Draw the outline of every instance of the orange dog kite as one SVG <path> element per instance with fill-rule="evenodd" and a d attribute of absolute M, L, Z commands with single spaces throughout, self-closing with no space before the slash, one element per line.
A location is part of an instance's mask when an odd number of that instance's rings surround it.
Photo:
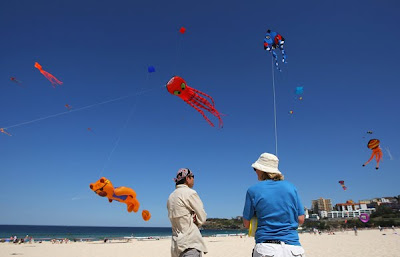
<path fill-rule="evenodd" d="M 60 81 L 51 74 L 43 70 L 42 66 L 38 63 L 36 61 L 34 67 L 38 69 L 51 83 L 53 88 L 55 88 L 57 84 L 60 85 L 61 85 L 64 83 Z"/>
<path fill-rule="evenodd" d="M 107 197 L 110 203 L 114 200 L 118 201 L 127 205 L 127 211 L 132 213 L 132 211 L 136 212 L 139 210 L 140 204 L 136 197 L 136 193 L 133 189 L 126 187 L 119 187 L 115 188 L 109 180 L 104 177 L 94 183 L 90 184 L 90 189 L 94 191 L 98 195 L 102 197 Z"/>
<path fill-rule="evenodd" d="M 379 148 L 380 141 L 377 139 L 372 139 L 368 141 L 367 147 L 372 150 L 372 153 L 370 159 L 364 164 L 361 166 L 366 166 L 373 158 L 374 156 L 377 162 L 376 169 L 379 169 L 379 163 L 383 155 L 383 154 L 380 147 Z"/>

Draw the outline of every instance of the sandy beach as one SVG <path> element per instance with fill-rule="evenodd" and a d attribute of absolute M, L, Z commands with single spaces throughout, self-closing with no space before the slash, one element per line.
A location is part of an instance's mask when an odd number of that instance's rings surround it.
<path fill-rule="evenodd" d="M 133 240 L 129 242 L 119 241 L 113 241 L 110 243 L 105 243 L 101 241 L 93 242 L 71 242 L 67 244 L 53 244 L 49 242 L 37 243 L 30 244 L 26 243 L 21 245 L 9 243 L 0 243 L 0 257 L 17 255 L 33 257 L 85 257 L 90 256 L 103 257 L 107 257 L 111 256 L 116 257 L 123 256 L 136 257 L 149 257 L 170 256 L 170 239 L 161 239 L 144 241 Z M 389 228 L 381 232 L 378 230 L 358 230 L 358 236 L 355 236 L 353 231 L 337 232 L 335 236 L 324 233 L 322 235 L 306 234 L 300 234 L 300 240 L 306 251 L 306 257 L 313 257 L 325 256 L 334 257 L 363 257 L 368 256 L 393 257 L 400 256 L 400 232 L 398 235 Z M 234 236 L 226 237 L 206 237 L 205 239 L 209 252 L 204 256 L 211 257 L 218 257 L 225 256 L 236 257 L 251 256 L 252 249 L 254 245 L 254 238 Z"/>

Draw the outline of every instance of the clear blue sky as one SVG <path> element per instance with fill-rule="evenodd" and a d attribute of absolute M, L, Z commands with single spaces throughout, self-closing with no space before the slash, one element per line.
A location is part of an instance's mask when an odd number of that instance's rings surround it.
<path fill-rule="evenodd" d="M 190 167 L 196 175 L 195 187 L 203 201 L 209 217 L 228 218 L 241 215 L 247 188 L 258 181 L 250 165 L 263 152 L 275 152 L 271 62 L 271 56 L 263 50 L 263 39 L 267 28 L 275 30 L 284 35 L 288 61 L 276 75 L 276 87 L 280 168 L 287 180 L 295 184 L 305 206 L 310 207 L 312 198 L 330 198 L 335 202 L 399 195 L 400 133 L 399 41 L 400 4 L 396 1 L 278 1 L 84 1 L 1 1 L 0 6 L 0 127 L 9 128 L 12 138 L 0 133 L 0 169 L 2 185 L 0 189 L 0 224 L 127 226 L 169 226 L 165 202 L 175 187 L 172 179 L 179 168 Z M 211 128 L 199 113 L 177 97 L 169 94 L 163 86 L 174 75 L 182 76 L 189 85 L 212 96 L 219 111 L 224 114 L 224 129 Z M 115 185 L 133 187 L 143 209 L 149 209 L 153 218 L 146 224 L 139 213 L 128 213 L 124 204 L 108 201 L 94 194 L 88 186 L 103 175 Z M 380 138 L 384 154 L 379 171 L 374 170 L 374 161 L 366 167 L 361 166 L 372 153 L 366 146 L 368 138 Z M 54 89 L 34 66 L 36 61 L 65 84 Z M 78 111 L 32 122 L 37 119 L 64 112 L 66 103 Z M 296 86 L 304 86 L 303 102 L 293 100 Z M 133 96 L 105 104 L 98 103 L 129 95 Z M 12 75 L 22 82 L 22 87 L 10 81 Z M 156 72 L 148 75 L 147 65 L 154 65 Z M 188 29 L 183 36 L 177 32 L 182 25 Z M 342 190 L 338 180 L 344 180 L 348 190 Z M 93 104 L 99 104 L 90 108 L 78 110 Z M 95 133 L 87 132 L 89 126 Z"/>

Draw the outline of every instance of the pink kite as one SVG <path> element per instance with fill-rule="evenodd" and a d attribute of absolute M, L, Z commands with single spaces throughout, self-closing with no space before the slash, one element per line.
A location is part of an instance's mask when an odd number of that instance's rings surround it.
<path fill-rule="evenodd" d="M 46 71 L 44 71 L 42 67 L 39 63 L 35 62 L 35 63 L 34 67 L 38 69 L 51 83 L 53 88 L 55 88 L 57 84 L 58 85 L 62 85 L 64 83 L 60 81 L 55 77 L 51 74 Z"/>

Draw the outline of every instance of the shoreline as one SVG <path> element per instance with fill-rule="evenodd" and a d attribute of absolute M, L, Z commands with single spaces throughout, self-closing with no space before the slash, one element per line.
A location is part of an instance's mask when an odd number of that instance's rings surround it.
<path fill-rule="evenodd" d="M 52 242 L 15 244 L 11 243 L 0 243 L 0 257 L 4 257 L 12 255 L 23 255 L 31 257 L 51 257 L 55 256 L 60 257 L 85 257 L 89 256 L 104 257 L 114 256 L 115 257 L 123 256 L 138 257 L 147 257 L 170 256 L 170 245 L 171 243 L 169 238 L 161 238 L 158 240 L 141 240 L 133 239 L 129 241 L 113 240 L 109 243 L 105 243 L 101 241 L 83 242 L 72 242 L 60 244 L 58 243 L 52 244 Z M 367 230 L 359 230 L 357 236 L 350 230 L 338 232 L 334 235 L 326 233 L 318 234 L 303 233 L 299 234 L 301 243 L 306 252 L 306 257 L 317 257 L 321 256 L 338 257 L 353 257 L 376 256 L 390 257 L 399 256 L 400 248 L 400 234 L 389 229 L 382 231 L 374 229 Z M 219 257 L 224 256 L 237 257 L 250 256 L 255 243 L 254 238 L 245 236 L 204 237 L 208 250 L 206 257 Z"/>

